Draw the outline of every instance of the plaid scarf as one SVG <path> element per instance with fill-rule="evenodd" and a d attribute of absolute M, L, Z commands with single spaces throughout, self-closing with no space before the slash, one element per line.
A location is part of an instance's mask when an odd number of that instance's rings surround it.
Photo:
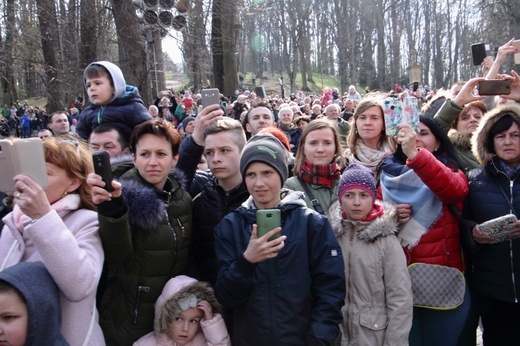
<path fill-rule="evenodd" d="M 326 165 L 315 165 L 311 163 L 306 158 L 301 166 L 297 176 L 306 182 L 316 185 L 325 185 L 332 189 L 334 184 L 334 181 L 340 178 L 340 169 L 336 162 Z"/>

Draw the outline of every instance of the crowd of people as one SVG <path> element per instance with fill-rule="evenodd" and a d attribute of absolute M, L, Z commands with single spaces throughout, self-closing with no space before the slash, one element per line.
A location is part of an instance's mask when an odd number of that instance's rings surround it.
<path fill-rule="evenodd" d="M 2 109 L 1 136 L 15 140 L 34 136 L 41 138 L 49 185 L 45 188 L 24 173 L 14 177 L 15 191 L 2 191 L 0 247 L 0 341 L 15 345 L 252 345 L 476 345 L 476 328 L 482 328 L 484 345 L 520 345 L 520 302 L 520 220 L 503 226 L 504 215 L 520 215 L 520 76 L 515 72 L 499 74 L 502 63 L 517 50 L 510 41 L 499 48 L 496 58 L 483 61 L 483 76 L 455 84 L 450 90 L 431 92 L 427 86 L 397 86 L 388 93 L 358 91 L 353 84 L 342 96 L 336 88 L 324 88 L 321 94 L 296 93 L 284 98 L 274 93 L 262 97 L 243 89 L 228 97 L 221 95 L 219 103 L 202 107 L 200 93 L 160 91 L 153 105 L 145 105 L 136 87 L 127 84 L 119 66 L 107 61 L 92 62 L 84 71 L 83 80 L 88 99 L 85 109 L 80 97 L 70 109 L 49 114 L 26 104 Z M 415 98 L 422 107 L 415 123 L 399 123 L 395 137 L 387 132 L 386 98 Z M 486 78 L 510 80 L 510 94 L 486 97 L 478 93 L 478 84 Z M 111 182 L 95 173 L 91 154 L 105 150 L 110 157 Z M 502 238 L 487 232 L 489 223 L 501 224 Z M 261 229 L 260 223 L 269 216 L 275 221 L 267 230 Z"/>

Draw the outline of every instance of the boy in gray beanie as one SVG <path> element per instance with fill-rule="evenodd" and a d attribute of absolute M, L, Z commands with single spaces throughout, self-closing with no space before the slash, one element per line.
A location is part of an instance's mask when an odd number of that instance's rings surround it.
<path fill-rule="evenodd" d="M 269 134 L 254 135 L 241 153 L 240 168 L 244 182 L 251 196 L 233 212 L 227 215 L 215 228 L 215 247 L 219 268 L 215 289 L 216 298 L 224 305 L 232 309 L 232 343 L 236 345 L 283 345 L 332 344 L 340 334 L 338 325 L 342 323 L 341 307 L 344 303 L 346 285 L 342 255 L 329 222 L 325 217 L 306 207 L 302 192 L 281 189 L 288 175 L 288 170 L 285 157 L 285 149 L 275 137 Z M 281 216 L 280 227 L 276 227 L 262 236 L 258 236 L 256 222 L 258 209 L 278 209 Z M 272 235 L 280 236 L 271 240 Z M 257 326 L 270 326 L 263 329 Z"/>
<path fill-rule="evenodd" d="M 269 134 L 254 135 L 244 148 L 241 156 L 240 169 L 243 179 L 245 178 L 245 172 L 247 167 L 254 162 L 262 162 L 273 167 L 280 176 L 283 185 L 288 176 L 288 167 L 286 163 L 285 153 L 285 149 L 278 139 Z"/>

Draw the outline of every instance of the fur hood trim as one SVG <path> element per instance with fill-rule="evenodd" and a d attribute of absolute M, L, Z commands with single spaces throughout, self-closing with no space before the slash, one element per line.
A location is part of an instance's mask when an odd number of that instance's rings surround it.
<path fill-rule="evenodd" d="M 111 166 L 122 164 L 133 164 L 132 155 L 130 154 L 124 154 L 120 155 L 113 157 L 110 158 L 110 162 Z"/>
<path fill-rule="evenodd" d="M 480 122 L 478 129 L 475 132 L 471 140 L 473 153 L 480 165 L 485 166 L 489 163 L 496 154 L 492 153 L 488 150 L 488 136 L 491 130 L 500 119 L 506 115 L 511 115 L 515 120 L 515 121 L 520 123 L 520 104 L 510 102 L 491 110 L 486 113 Z"/>
<path fill-rule="evenodd" d="M 168 191 L 160 191 L 152 186 L 145 183 L 135 170 L 124 175 L 120 181 L 122 185 L 122 194 L 128 206 L 128 216 L 130 225 L 134 225 L 148 231 L 156 230 L 158 225 L 165 217 L 165 213 L 167 206 L 165 202 L 176 190 L 182 188 L 180 181 L 186 182 L 181 170 L 173 170 L 170 174 L 165 186 Z"/>
<path fill-rule="evenodd" d="M 369 243 L 377 240 L 378 238 L 392 235 L 396 235 L 398 231 L 397 227 L 398 223 L 397 209 L 389 203 L 378 200 L 375 203 L 383 206 L 384 211 L 382 215 L 371 222 L 353 221 L 343 219 L 342 214 L 342 210 L 338 201 L 333 202 L 329 211 L 329 219 L 336 236 L 340 236 L 347 230 L 353 228 L 357 230 L 356 235 L 357 239 L 363 240 Z"/>
<path fill-rule="evenodd" d="M 471 141 L 472 135 L 470 135 L 464 134 L 454 129 L 450 129 L 449 133 L 448 131 L 448 136 L 450 140 L 455 147 L 458 147 L 471 150 Z"/>
<path fill-rule="evenodd" d="M 214 292 L 208 283 L 198 281 L 188 276 L 181 275 L 169 280 L 165 286 L 155 305 L 155 316 L 154 329 L 157 334 L 167 334 L 170 322 L 180 313 L 193 306 L 185 302 L 193 300 L 190 304 L 195 304 L 202 300 L 207 301 L 210 305 L 214 314 L 221 313 L 222 307 L 215 297 Z"/>

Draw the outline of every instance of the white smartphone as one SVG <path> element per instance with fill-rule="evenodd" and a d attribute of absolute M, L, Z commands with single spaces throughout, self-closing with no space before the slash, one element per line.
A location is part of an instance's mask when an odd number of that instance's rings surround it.
<path fill-rule="evenodd" d="M 43 189 L 47 188 L 48 184 L 44 153 L 42 141 L 38 138 L 15 139 L 13 142 L 7 139 L 0 140 L 0 174 L 0 191 L 5 192 L 11 192 L 15 191 L 15 183 L 13 180 L 14 176 L 21 174 L 27 175 L 37 182 Z"/>
<path fill-rule="evenodd" d="M 220 104 L 220 96 L 219 89 L 217 88 L 212 88 L 210 89 L 202 89 L 201 92 L 201 103 L 203 107 L 204 108 L 205 108 L 210 105 L 216 104 Z"/>

